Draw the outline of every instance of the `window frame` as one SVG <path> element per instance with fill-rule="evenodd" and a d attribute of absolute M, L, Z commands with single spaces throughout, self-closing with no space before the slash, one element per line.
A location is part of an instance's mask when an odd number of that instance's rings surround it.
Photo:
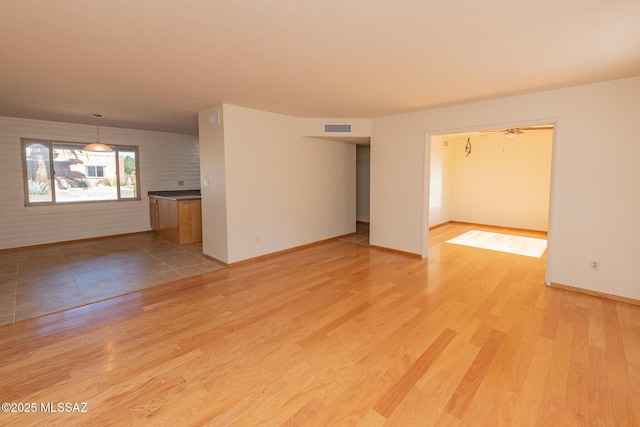
<path fill-rule="evenodd" d="M 113 148 L 115 161 L 116 191 L 116 199 L 90 200 L 66 201 L 56 201 L 55 176 L 54 157 L 53 152 L 55 144 L 64 145 L 77 146 L 78 150 L 82 151 L 83 147 L 89 143 L 60 141 L 56 140 L 42 140 L 34 138 L 21 138 L 21 153 L 23 172 L 23 182 L 24 200 L 25 206 L 38 206 L 67 205 L 93 203 L 111 203 L 116 202 L 141 201 L 139 163 L 139 147 L 132 145 L 108 145 Z M 51 189 L 51 200 L 34 202 L 30 201 L 29 192 L 28 162 L 27 158 L 26 149 L 28 145 L 33 143 L 40 144 L 46 147 L 49 153 L 48 165 L 50 172 L 49 180 Z M 135 197 L 121 198 L 121 180 L 119 162 L 120 152 L 133 152 L 135 156 L 135 183 L 136 193 Z M 87 177 L 93 179 L 102 177 Z"/>

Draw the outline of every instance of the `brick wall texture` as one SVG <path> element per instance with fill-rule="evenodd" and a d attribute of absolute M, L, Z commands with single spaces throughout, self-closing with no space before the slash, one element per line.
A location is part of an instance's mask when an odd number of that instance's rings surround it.
<path fill-rule="evenodd" d="M 100 127 L 101 141 L 113 145 L 130 145 L 139 147 L 139 171 L 141 200 L 115 202 L 111 201 L 40 206 L 25 206 L 20 138 L 86 143 L 95 141 L 96 126 L 35 120 L 0 117 L 0 250 L 57 242 L 145 231 L 150 229 L 147 192 L 157 190 L 200 189 L 199 145 L 197 136 L 117 128 Z M 185 181 L 181 187 L 178 181 Z"/>

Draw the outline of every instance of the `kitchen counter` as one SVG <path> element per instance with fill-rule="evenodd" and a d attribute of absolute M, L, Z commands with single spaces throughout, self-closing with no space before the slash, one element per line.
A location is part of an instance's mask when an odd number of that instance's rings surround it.
<path fill-rule="evenodd" d="M 200 190 L 172 190 L 168 191 L 149 191 L 148 194 L 149 197 L 160 198 L 170 200 L 197 200 L 201 199 L 201 194 Z"/>
<path fill-rule="evenodd" d="M 150 212 L 150 220 L 151 228 L 159 234 L 159 236 L 172 242 L 178 244 L 187 244 L 202 241 L 201 208 L 201 199 L 200 190 L 185 190 L 181 191 L 148 191 Z"/>
<path fill-rule="evenodd" d="M 201 195 L 197 194 L 199 195 L 181 195 L 169 196 L 153 195 L 149 195 L 149 197 L 157 198 L 162 199 L 178 201 L 181 200 L 199 200 L 201 199 Z"/>

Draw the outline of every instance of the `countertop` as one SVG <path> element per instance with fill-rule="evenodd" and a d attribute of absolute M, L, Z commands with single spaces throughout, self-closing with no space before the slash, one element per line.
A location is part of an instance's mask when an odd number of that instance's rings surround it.
<path fill-rule="evenodd" d="M 149 191 L 148 194 L 149 197 L 158 198 L 177 201 L 184 200 L 197 200 L 201 199 L 201 195 L 200 190 L 173 190 L 171 191 Z"/>

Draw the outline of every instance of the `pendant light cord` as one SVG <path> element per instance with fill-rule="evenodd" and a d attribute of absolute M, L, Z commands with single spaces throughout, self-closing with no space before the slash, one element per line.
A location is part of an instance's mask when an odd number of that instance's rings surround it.
<path fill-rule="evenodd" d="M 96 124 L 97 142 L 100 143 L 99 128 L 99 118 L 103 117 L 99 114 L 93 114 L 94 118 L 95 116 Z"/>

